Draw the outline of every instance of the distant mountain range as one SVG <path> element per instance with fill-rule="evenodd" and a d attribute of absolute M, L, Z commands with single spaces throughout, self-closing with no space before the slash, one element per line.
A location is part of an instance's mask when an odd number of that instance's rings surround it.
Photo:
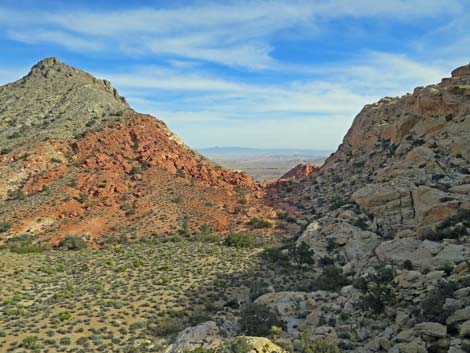
<path fill-rule="evenodd" d="M 254 148 L 234 146 L 226 146 L 222 147 L 218 146 L 206 148 L 196 148 L 196 150 L 205 155 L 210 156 L 218 155 L 219 156 L 240 156 L 242 155 L 259 156 L 312 156 L 317 157 L 322 156 L 326 156 L 330 155 L 334 151 L 326 150 L 304 149 L 284 149 Z"/>

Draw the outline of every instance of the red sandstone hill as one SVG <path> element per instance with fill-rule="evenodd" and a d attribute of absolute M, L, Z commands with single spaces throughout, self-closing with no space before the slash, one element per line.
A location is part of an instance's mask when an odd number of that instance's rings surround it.
<path fill-rule="evenodd" d="M 99 80 L 84 72 L 64 64 L 52 57 L 35 65 L 29 75 L 14 83 L 0 87 L 0 101 L 2 106 L 9 106 L 0 113 L 0 222 L 12 226 L 0 235 L 3 239 L 19 234 L 27 233 L 55 241 L 68 234 L 87 235 L 92 239 L 107 235 L 124 233 L 133 236 L 176 232 L 187 224 L 194 230 L 206 223 L 216 231 L 224 232 L 230 229 L 243 229 L 250 217 L 268 218 L 274 214 L 272 210 L 261 205 L 262 190 L 247 173 L 233 172 L 215 165 L 183 144 L 161 121 L 151 116 L 135 113 L 106 81 Z"/>
<path fill-rule="evenodd" d="M 309 163 L 305 164 L 299 164 L 297 165 L 279 178 L 278 180 L 282 180 L 297 179 L 318 173 L 320 169 L 320 167 Z"/>

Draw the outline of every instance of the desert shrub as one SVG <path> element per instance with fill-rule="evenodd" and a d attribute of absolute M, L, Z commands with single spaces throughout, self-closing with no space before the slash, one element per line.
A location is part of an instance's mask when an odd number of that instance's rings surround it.
<path fill-rule="evenodd" d="M 260 219 L 256 217 L 253 217 L 248 223 L 250 226 L 256 229 L 270 228 L 272 227 L 272 223 L 268 221 Z"/>
<path fill-rule="evenodd" d="M 329 206 L 330 211 L 336 210 L 337 209 L 343 206 L 347 203 L 342 197 L 337 194 L 334 194 L 332 198 L 330 200 L 330 208 Z"/>
<path fill-rule="evenodd" d="M 38 341 L 37 337 L 33 336 L 28 336 L 24 338 L 22 342 L 22 346 L 27 349 L 33 350 L 37 350 L 41 348 L 41 347 Z"/>
<path fill-rule="evenodd" d="M 337 267 L 334 265 L 330 265 L 325 267 L 320 275 L 312 285 L 312 289 L 315 290 L 338 291 L 343 287 L 352 283 L 343 273 L 342 269 Z"/>
<path fill-rule="evenodd" d="M 2 148 L 0 151 L 0 155 L 4 155 L 9 153 L 13 151 L 12 150 L 11 148 Z"/>
<path fill-rule="evenodd" d="M 71 317 L 71 312 L 69 311 L 65 311 L 58 314 L 58 316 L 59 320 L 61 321 L 65 321 L 70 319 Z"/>
<path fill-rule="evenodd" d="M 364 307 L 376 313 L 380 313 L 384 311 L 386 305 L 394 301 L 394 294 L 393 294 L 395 271 L 392 269 L 382 265 L 377 267 L 375 273 L 370 274 L 366 277 L 359 277 L 354 284 L 355 287 L 361 290 L 364 294 L 361 299 Z"/>
<path fill-rule="evenodd" d="M 86 242 L 83 238 L 71 235 L 68 235 L 61 240 L 58 246 L 60 249 L 67 250 L 78 250 L 83 249 L 87 247 L 87 243 Z"/>
<path fill-rule="evenodd" d="M 368 230 L 368 225 L 364 219 L 360 218 L 359 218 L 353 222 L 353 225 L 363 230 Z"/>
<path fill-rule="evenodd" d="M 65 336 L 66 337 L 62 337 L 59 342 L 62 345 L 69 345 L 71 344 L 71 340 L 70 338 Z"/>
<path fill-rule="evenodd" d="M 84 192 L 80 192 L 79 194 L 78 201 L 81 203 L 85 203 L 89 201 L 89 196 L 88 194 Z"/>
<path fill-rule="evenodd" d="M 21 254 L 42 253 L 45 249 L 40 246 L 36 245 L 29 242 L 16 242 L 9 245 L 9 247 L 10 251 L 16 253 Z"/>
<path fill-rule="evenodd" d="M 261 279 L 260 280 L 256 280 L 250 283 L 249 292 L 250 290 L 249 296 L 251 300 L 254 300 L 260 296 L 269 292 L 268 290 L 269 284 L 265 280 Z"/>
<path fill-rule="evenodd" d="M 413 266 L 412 262 L 408 259 L 406 260 L 405 260 L 403 264 L 403 268 L 409 271 L 413 270 Z"/>
<path fill-rule="evenodd" d="M 456 215 L 452 216 L 448 218 L 438 225 L 434 231 L 429 231 L 424 237 L 429 240 L 436 241 L 440 241 L 444 239 L 459 239 L 463 237 L 470 236 L 470 209 L 459 209 Z"/>
<path fill-rule="evenodd" d="M 244 233 L 229 233 L 226 237 L 224 241 L 224 245 L 231 247 L 240 248 L 247 248 L 252 247 L 254 246 L 254 242 L 252 238 L 248 235 Z"/>
<path fill-rule="evenodd" d="M 335 238 L 328 238 L 327 241 L 326 250 L 329 252 L 333 252 L 338 246 L 338 245 Z"/>
<path fill-rule="evenodd" d="M 440 281 L 434 289 L 430 291 L 426 297 L 422 300 L 421 304 L 417 309 L 416 315 L 419 321 L 432 321 L 439 322 L 445 324 L 446 318 L 453 313 L 448 309 L 447 310 L 443 307 L 447 298 L 454 298 L 454 292 L 458 289 L 458 285 L 454 282 L 450 282 Z"/>
<path fill-rule="evenodd" d="M 163 317 L 156 317 L 156 316 L 147 321 L 147 330 L 156 337 L 161 337 L 178 334 L 185 326 L 185 323 L 179 318 L 167 317 L 169 316 Z"/>
<path fill-rule="evenodd" d="M 298 243 L 294 242 L 288 246 L 288 255 L 290 260 L 296 264 L 299 269 L 306 265 L 313 265 L 315 262 L 313 256 L 314 256 L 314 252 L 306 242 L 304 241 Z"/>
<path fill-rule="evenodd" d="M 129 173 L 131 175 L 141 174 L 143 171 L 141 166 L 140 165 L 137 165 L 133 166 Z"/>
<path fill-rule="evenodd" d="M 11 227 L 11 223 L 7 222 L 0 222 L 0 233 L 3 233 L 8 231 Z"/>
<path fill-rule="evenodd" d="M 269 335 L 273 326 L 277 326 L 282 327 L 283 323 L 280 319 L 279 315 L 275 311 L 271 310 L 267 305 L 256 304 L 254 303 L 250 303 L 242 308 L 240 320 L 239 322 L 242 330 L 246 335 L 253 336 L 264 336 Z"/>
<path fill-rule="evenodd" d="M 251 347 L 245 339 L 241 337 L 239 337 L 225 343 L 220 349 L 220 353 L 248 353 L 254 350 Z"/>
<path fill-rule="evenodd" d="M 326 339 L 320 339 L 312 340 L 306 333 L 302 337 L 302 347 L 301 352 L 304 353 L 341 353 L 337 343 L 330 341 Z"/>
<path fill-rule="evenodd" d="M 289 259 L 288 255 L 284 253 L 284 247 L 278 246 L 270 246 L 265 248 L 261 254 L 262 257 L 266 260 L 272 263 L 276 263 L 284 265 L 288 265 Z"/>
<path fill-rule="evenodd" d="M 451 262 L 446 262 L 439 268 L 447 274 L 445 275 L 450 275 L 452 272 L 454 268 L 454 264 Z"/>
<path fill-rule="evenodd" d="M 120 209 L 124 211 L 127 216 L 130 215 L 134 215 L 136 212 L 136 208 L 132 205 L 128 204 L 124 204 L 120 206 Z"/>
<path fill-rule="evenodd" d="M 208 223 L 203 223 L 199 228 L 199 233 L 202 235 L 210 235 L 212 232 L 212 230 Z"/>
<path fill-rule="evenodd" d="M 9 191 L 8 194 L 8 198 L 11 200 L 22 200 L 26 199 L 26 195 L 24 191 L 22 189 L 18 189 L 14 191 Z"/>

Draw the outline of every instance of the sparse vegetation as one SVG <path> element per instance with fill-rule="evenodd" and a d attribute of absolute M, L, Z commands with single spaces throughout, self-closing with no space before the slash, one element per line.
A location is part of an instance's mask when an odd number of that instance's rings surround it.
<path fill-rule="evenodd" d="M 304 265 L 313 265 L 315 262 L 313 256 L 314 256 L 314 252 L 306 242 L 303 241 L 298 244 L 294 242 L 288 247 L 288 252 L 290 260 L 295 263 L 300 270 Z"/>
<path fill-rule="evenodd" d="M 265 336 L 270 334 L 272 326 L 282 326 L 283 324 L 280 319 L 278 314 L 265 305 L 261 305 L 253 303 L 250 303 L 243 307 L 241 312 L 240 325 L 242 330 L 246 335 L 253 336 Z"/>
<path fill-rule="evenodd" d="M 87 243 L 86 242 L 83 238 L 76 236 L 69 235 L 69 236 L 64 237 L 60 242 L 58 246 L 60 249 L 67 250 L 78 250 L 83 249 L 87 247 Z"/>
<path fill-rule="evenodd" d="M 253 217 L 248 223 L 249 225 L 255 229 L 271 228 L 272 227 L 272 223 L 268 221 L 260 219 L 256 217 Z"/>
<path fill-rule="evenodd" d="M 330 340 L 324 339 L 319 339 L 313 340 L 306 334 L 302 334 L 302 353 L 341 353 L 340 348 L 339 350 L 338 344 Z"/>
<path fill-rule="evenodd" d="M 3 233 L 9 231 L 11 227 L 11 223 L 9 222 L 0 222 L 0 233 Z"/>
<path fill-rule="evenodd" d="M 354 284 L 356 288 L 360 289 L 364 294 L 362 298 L 362 303 L 364 307 L 371 310 L 376 313 L 380 313 L 384 311 L 386 305 L 391 304 L 395 298 L 393 290 L 394 286 L 393 280 L 395 276 L 395 270 L 382 265 L 377 267 L 375 273 L 371 274 L 366 277 L 359 277 Z"/>
<path fill-rule="evenodd" d="M 226 237 L 224 241 L 224 245 L 231 247 L 240 248 L 249 248 L 254 246 L 254 243 L 250 236 L 244 233 L 229 233 Z"/>
<path fill-rule="evenodd" d="M 31 347 L 46 347 L 51 350 L 64 349 L 78 351 L 115 351 L 132 346 L 137 339 L 155 342 L 165 336 L 173 336 L 186 327 L 215 318 L 222 312 L 229 312 L 239 317 L 243 311 L 244 329 L 253 334 L 263 333 L 270 335 L 284 326 L 277 314 L 265 307 L 253 304 L 240 306 L 240 302 L 249 302 L 250 298 L 265 293 L 268 286 L 273 286 L 278 291 L 292 290 L 298 282 L 308 281 L 309 271 L 283 271 L 261 256 L 252 256 L 258 252 L 252 248 L 233 247 L 220 244 L 181 239 L 177 242 L 149 241 L 122 246 L 112 240 L 110 246 L 95 250 L 85 248 L 75 251 L 44 251 L 33 256 L 18 255 L 7 250 L 0 250 L 4 266 L 0 272 L 0 320 L 1 324 L 0 345 L 8 350 L 20 346 L 28 350 L 22 343 L 26 337 L 36 337 L 25 341 Z M 224 349 L 241 349 L 244 344 L 231 342 Z M 26 235 L 15 238 L 12 242 L 30 241 L 35 238 Z M 60 245 L 75 244 L 75 238 L 69 238 Z M 259 282 L 261 273 L 267 280 Z"/>
<path fill-rule="evenodd" d="M 344 276 L 342 269 L 339 268 L 334 265 L 327 265 L 323 270 L 320 276 L 316 280 L 311 287 L 315 290 L 338 291 L 343 287 L 352 283 L 348 278 Z"/>

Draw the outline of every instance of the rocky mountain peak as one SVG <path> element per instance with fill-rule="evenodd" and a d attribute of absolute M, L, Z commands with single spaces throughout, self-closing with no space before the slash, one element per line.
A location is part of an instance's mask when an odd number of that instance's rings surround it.
<path fill-rule="evenodd" d="M 20 145 L 39 140 L 57 139 L 61 140 L 70 138 L 92 128 L 99 128 L 105 121 L 118 120 L 130 109 L 126 101 L 112 86 L 109 81 L 98 79 L 83 71 L 63 63 L 59 59 L 51 57 L 42 60 L 33 66 L 29 74 L 17 81 L 0 87 L 0 104 L 3 108 L 0 114 L 0 139 L 7 148 Z"/>

